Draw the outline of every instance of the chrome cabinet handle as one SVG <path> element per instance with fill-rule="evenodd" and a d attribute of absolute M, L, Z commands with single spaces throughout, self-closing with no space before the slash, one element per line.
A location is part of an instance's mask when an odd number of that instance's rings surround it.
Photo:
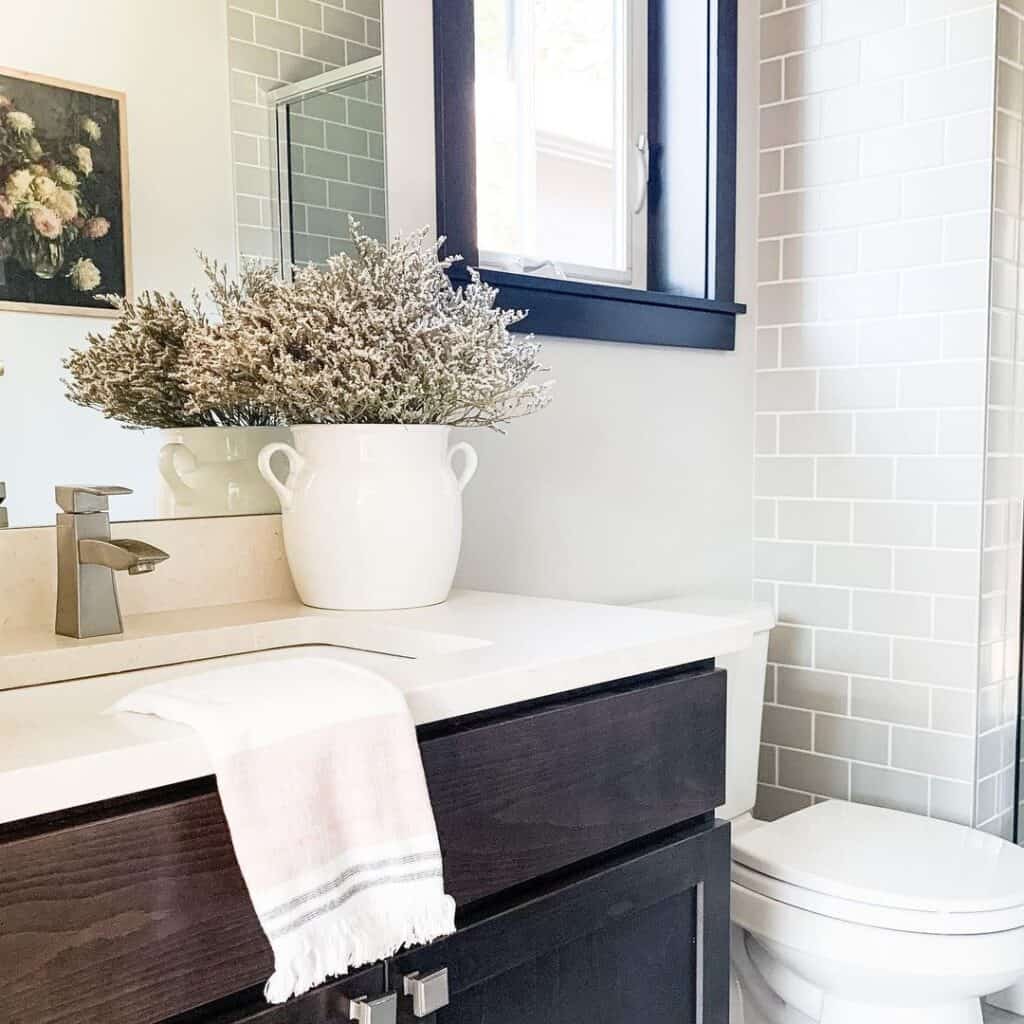
<path fill-rule="evenodd" d="M 413 1013 L 417 1018 L 425 1017 L 448 1005 L 449 997 L 448 972 L 447 968 L 443 968 L 423 977 L 418 971 L 404 976 L 403 985 L 404 994 L 413 998 Z"/>
<path fill-rule="evenodd" d="M 360 1024 L 396 1024 L 397 1012 L 397 995 L 393 992 L 377 999 L 371 1000 L 366 997 L 362 997 L 350 1000 L 349 1007 L 349 1019 Z"/>

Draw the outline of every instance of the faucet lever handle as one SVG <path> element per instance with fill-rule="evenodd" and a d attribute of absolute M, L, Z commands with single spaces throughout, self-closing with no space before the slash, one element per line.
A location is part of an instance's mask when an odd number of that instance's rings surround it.
<path fill-rule="evenodd" d="M 108 496 L 126 495 L 133 493 L 131 488 L 120 486 L 58 485 L 55 489 L 56 502 L 65 513 L 83 513 L 108 511 L 109 507 Z"/>

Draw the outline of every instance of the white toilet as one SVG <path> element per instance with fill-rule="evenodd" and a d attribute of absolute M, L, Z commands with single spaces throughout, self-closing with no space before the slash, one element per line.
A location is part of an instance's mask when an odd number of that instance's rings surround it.
<path fill-rule="evenodd" d="M 755 822 L 750 815 L 755 802 L 757 761 L 768 637 L 773 621 L 770 607 L 742 602 L 681 598 L 643 603 L 647 608 L 749 619 L 755 634 L 751 648 L 718 661 L 728 671 L 727 802 L 718 814 L 733 821 L 732 910 L 732 1024 L 982 1024 L 981 997 L 1020 983 L 1024 975 L 1024 851 L 1004 840 L 957 825 L 900 812 L 837 801 L 822 802 L 771 823 Z"/>

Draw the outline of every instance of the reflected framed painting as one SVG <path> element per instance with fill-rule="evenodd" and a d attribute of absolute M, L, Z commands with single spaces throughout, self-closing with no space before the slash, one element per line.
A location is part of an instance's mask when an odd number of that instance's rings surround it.
<path fill-rule="evenodd" d="M 113 294 L 131 297 L 130 231 L 125 97 L 123 93 L 0 67 L 0 309 L 112 317 L 117 313 L 97 296 Z"/>

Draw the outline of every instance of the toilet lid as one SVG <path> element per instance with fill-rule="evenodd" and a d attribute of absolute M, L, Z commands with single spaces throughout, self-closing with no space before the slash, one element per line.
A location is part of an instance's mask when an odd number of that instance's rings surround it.
<path fill-rule="evenodd" d="M 1024 850 L 992 835 L 938 820 L 859 804 L 831 801 L 818 804 L 736 836 L 733 842 L 733 861 L 744 869 L 744 886 L 759 875 L 795 888 L 839 900 L 881 908 L 935 914 L 973 914 L 999 912 L 1000 921 L 1019 918 L 1024 924 Z"/>

